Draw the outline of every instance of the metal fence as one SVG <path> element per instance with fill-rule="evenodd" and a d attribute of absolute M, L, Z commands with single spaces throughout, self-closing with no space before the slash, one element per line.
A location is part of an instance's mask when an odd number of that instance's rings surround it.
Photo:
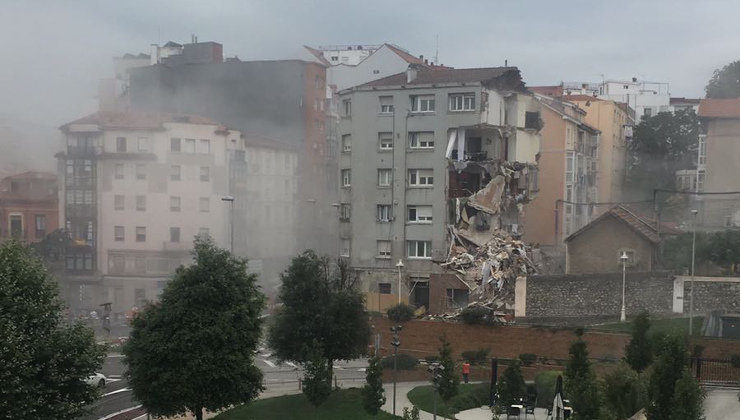
<path fill-rule="evenodd" d="M 704 385 L 740 386 L 740 367 L 734 366 L 731 360 L 727 359 L 719 359 L 691 358 L 691 369 L 692 373 L 697 380 Z"/>

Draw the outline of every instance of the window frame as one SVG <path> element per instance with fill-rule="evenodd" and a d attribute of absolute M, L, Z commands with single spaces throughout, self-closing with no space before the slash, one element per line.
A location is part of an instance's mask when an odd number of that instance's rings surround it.
<path fill-rule="evenodd" d="M 351 204 L 349 203 L 340 203 L 339 210 L 339 220 L 345 222 L 349 222 L 351 219 Z"/>
<path fill-rule="evenodd" d="M 424 168 L 426 169 L 408 169 L 408 186 L 415 188 L 430 188 L 434 187 L 434 174 L 433 169 Z M 422 173 L 430 173 L 431 175 L 422 176 Z M 422 183 L 422 179 L 426 182 Z"/>
<path fill-rule="evenodd" d="M 350 188 L 351 186 L 351 169 L 342 169 L 341 172 L 341 186 L 344 188 Z"/>
<path fill-rule="evenodd" d="M 352 147 L 352 138 L 351 134 L 344 134 L 341 136 L 342 148 L 342 153 L 351 153 Z"/>
<path fill-rule="evenodd" d="M 173 137 L 174 138 L 170 138 L 170 152 L 177 153 L 181 153 L 182 151 L 182 139 Z"/>
<path fill-rule="evenodd" d="M 200 197 L 199 200 L 199 212 L 204 213 L 209 213 L 210 211 L 210 197 Z"/>
<path fill-rule="evenodd" d="M 127 138 L 125 137 L 116 137 L 116 152 L 119 153 L 127 153 Z"/>
<path fill-rule="evenodd" d="M 114 201 L 113 205 L 114 211 L 121 211 L 125 210 L 125 195 L 121 194 L 115 194 L 114 197 Z"/>
<path fill-rule="evenodd" d="M 432 259 L 432 242 L 423 240 L 407 240 L 407 251 L 406 249 L 408 259 Z M 419 250 L 422 250 L 423 255 L 419 255 Z M 409 251 L 414 250 L 414 255 Z"/>
<path fill-rule="evenodd" d="M 170 212 L 180 212 L 181 210 L 181 197 L 179 196 L 170 196 Z M 176 201 L 177 205 L 175 206 L 173 205 Z"/>
<path fill-rule="evenodd" d="M 392 259 L 392 241 L 388 240 L 376 240 L 376 258 L 381 259 Z"/>
<path fill-rule="evenodd" d="M 390 204 L 376 204 L 376 221 L 380 223 L 387 223 L 393 221 L 392 208 Z"/>
<path fill-rule="evenodd" d="M 136 195 L 135 202 L 135 210 L 138 211 L 145 212 L 146 210 L 146 200 L 147 196 L 145 195 Z"/>
<path fill-rule="evenodd" d="M 146 226 L 136 226 L 135 231 L 136 242 L 146 242 Z"/>
<path fill-rule="evenodd" d="M 199 178 L 201 182 L 210 182 L 210 167 L 208 166 L 201 166 L 199 170 L 200 171 Z"/>
<path fill-rule="evenodd" d="M 426 94 L 422 95 L 412 95 L 411 106 L 411 113 L 428 114 L 432 114 L 436 112 L 436 95 L 432 94 Z"/>
<path fill-rule="evenodd" d="M 393 170 L 390 168 L 377 168 L 377 186 L 383 188 L 387 188 L 392 186 L 393 180 Z"/>
<path fill-rule="evenodd" d="M 406 221 L 411 224 L 433 224 L 433 205 L 407 205 L 407 217 Z M 429 216 L 420 214 L 421 213 L 427 213 L 427 208 Z M 411 216 L 412 210 L 414 214 L 414 218 L 412 220 Z"/>
<path fill-rule="evenodd" d="M 473 92 L 468 92 L 466 93 L 450 93 L 448 97 L 448 111 L 453 112 L 467 112 L 476 110 L 476 94 Z"/>
<path fill-rule="evenodd" d="M 125 242 L 125 227 L 123 226 L 117 225 L 119 226 L 114 226 L 114 242 Z"/>
<path fill-rule="evenodd" d="M 181 173 L 182 171 L 181 165 L 170 165 L 170 181 L 181 181 L 182 179 Z"/>
<path fill-rule="evenodd" d="M 434 150 L 435 146 L 435 133 L 432 131 L 414 131 L 412 132 L 408 132 L 408 145 L 409 149 L 414 150 Z M 423 135 L 428 135 L 431 134 L 431 142 L 430 139 L 422 140 Z"/>
<path fill-rule="evenodd" d="M 180 241 L 181 235 L 181 231 L 180 227 L 170 227 L 169 230 L 170 235 L 170 239 L 169 242 L 174 243 L 179 243 Z"/>

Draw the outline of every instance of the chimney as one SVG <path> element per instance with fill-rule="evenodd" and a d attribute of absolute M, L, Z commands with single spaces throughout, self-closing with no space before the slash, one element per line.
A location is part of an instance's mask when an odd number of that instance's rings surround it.
<path fill-rule="evenodd" d="M 158 44 L 151 44 L 150 65 L 154 65 L 159 63 L 160 59 L 159 52 L 159 48 Z"/>
<path fill-rule="evenodd" d="M 414 81 L 417 77 L 418 71 L 418 66 L 414 64 L 410 64 L 407 69 L 406 74 L 406 83 L 410 83 Z"/>
<path fill-rule="evenodd" d="M 419 58 L 422 62 L 424 60 L 424 56 L 422 55 L 420 55 Z"/>
<path fill-rule="evenodd" d="M 424 62 L 425 65 L 428 65 L 429 64 L 427 59 L 425 59 Z"/>
<path fill-rule="evenodd" d="M 636 77 L 632 77 L 632 82 L 637 82 L 637 78 Z"/>

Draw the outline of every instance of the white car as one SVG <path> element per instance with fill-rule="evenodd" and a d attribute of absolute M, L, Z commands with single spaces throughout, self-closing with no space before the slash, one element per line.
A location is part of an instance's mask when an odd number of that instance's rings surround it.
<path fill-rule="evenodd" d="M 95 373 L 95 374 L 87 378 L 86 381 L 89 385 L 95 386 L 99 388 L 103 388 L 106 386 L 107 378 L 101 373 Z"/>

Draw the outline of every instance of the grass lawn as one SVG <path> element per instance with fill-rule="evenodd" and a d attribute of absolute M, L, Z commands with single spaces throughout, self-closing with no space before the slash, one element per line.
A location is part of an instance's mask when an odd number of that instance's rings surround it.
<path fill-rule="evenodd" d="M 248 404 L 234 408 L 215 417 L 216 420 L 289 420 L 298 419 L 345 420 L 349 419 L 356 420 L 393 420 L 402 418 L 386 413 L 381 410 L 377 416 L 372 416 L 365 411 L 362 405 L 361 389 L 351 388 L 333 392 L 326 402 L 317 408 L 312 405 L 303 394 L 291 395 L 258 400 Z"/>
<path fill-rule="evenodd" d="M 650 319 L 650 325 L 649 333 L 677 333 L 683 335 L 688 335 L 688 330 L 689 322 L 688 318 L 673 318 L 669 319 Z M 633 322 L 629 320 L 623 323 L 604 324 L 587 327 L 588 329 L 600 331 L 632 333 Z M 703 317 L 694 317 L 693 322 L 693 334 L 698 337 L 703 323 Z"/>
<path fill-rule="evenodd" d="M 458 412 L 488 404 L 490 384 L 486 383 L 481 383 L 477 384 L 460 384 L 458 390 L 458 394 L 445 403 L 437 395 L 437 414 L 450 418 L 454 418 L 454 414 Z M 407 395 L 410 401 L 421 410 L 432 413 L 433 411 L 433 390 L 431 385 L 427 386 L 421 386 L 413 388 Z"/>

